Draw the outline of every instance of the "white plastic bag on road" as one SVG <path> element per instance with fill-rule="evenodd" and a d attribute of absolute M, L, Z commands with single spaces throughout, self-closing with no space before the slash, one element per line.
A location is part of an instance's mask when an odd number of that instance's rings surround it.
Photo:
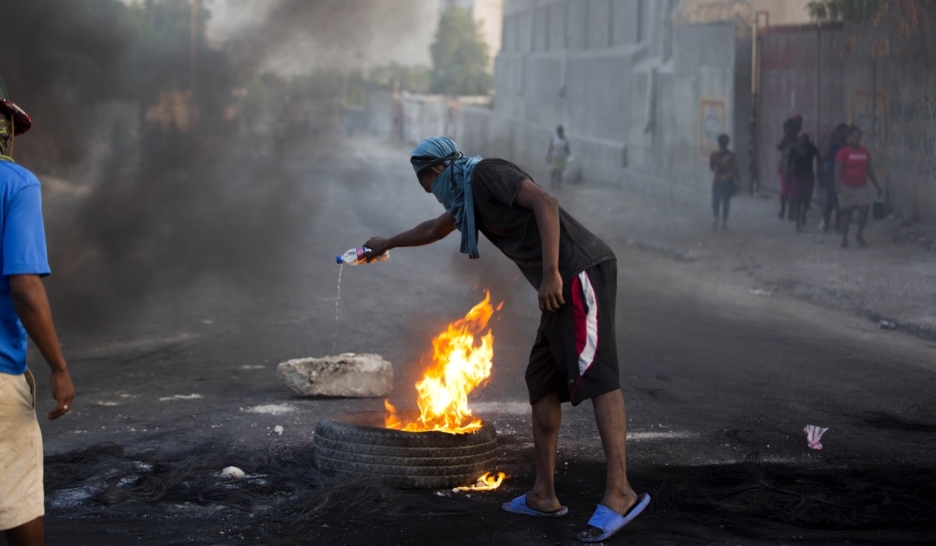
<path fill-rule="evenodd" d="M 830 429 L 808 424 L 803 430 L 807 436 L 808 448 L 821 451 L 822 447 L 820 440 L 823 434 Z"/>

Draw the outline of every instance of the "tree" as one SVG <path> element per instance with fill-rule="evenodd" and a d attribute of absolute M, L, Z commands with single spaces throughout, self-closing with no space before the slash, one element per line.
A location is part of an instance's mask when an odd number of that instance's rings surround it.
<path fill-rule="evenodd" d="M 933 15 L 930 9 L 932 5 L 931 0 L 817 0 L 809 2 L 807 9 L 812 19 L 819 23 L 843 22 L 854 25 L 866 25 L 875 30 L 874 35 L 868 37 L 873 41 L 871 49 L 873 55 L 879 57 L 889 56 L 891 48 L 889 34 L 896 34 L 901 40 L 905 40 L 914 32 L 933 22 Z M 909 58 L 909 50 L 904 50 L 904 61 Z M 850 43 L 851 48 L 856 44 Z"/>
<path fill-rule="evenodd" d="M 480 29 L 469 11 L 452 4 L 443 12 L 431 51 L 433 62 L 433 90 L 438 93 L 457 95 L 489 95 L 492 85 L 492 78 L 488 68 L 490 58 L 487 45 L 480 36 Z"/>
<path fill-rule="evenodd" d="M 432 89 L 432 71 L 427 65 L 405 66 L 395 62 L 372 68 L 370 72 L 371 84 L 388 89 L 396 89 L 413 93 L 429 93 Z"/>

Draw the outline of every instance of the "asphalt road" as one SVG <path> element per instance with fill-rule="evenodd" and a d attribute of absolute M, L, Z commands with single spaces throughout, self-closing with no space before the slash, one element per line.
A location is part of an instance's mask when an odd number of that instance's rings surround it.
<path fill-rule="evenodd" d="M 571 516 L 557 521 L 536 521 L 499 512 L 499 505 L 532 485 L 531 439 L 523 371 L 539 318 L 534 291 L 511 263 L 485 241 L 477 262 L 458 253 L 457 234 L 429 248 L 392 250 L 389 262 L 344 269 L 336 321 L 337 255 L 374 235 L 388 235 L 440 214 L 441 206 L 418 186 L 407 163 L 407 149 L 358 140 L 370 148 L 317 162 L 291 157 L 288 169 L 304 181 L 296 206 L 309 207 L 307 230 L 287 262 L 246 286 L 204 279 L 170 299 L 154 298 L 136 314 L 90 332 L 61 332 L 79 395 L 73 413 L 57 422 L 42 422 L 47 454 L 58 455 L 55 477 L 69 470 L 103 472 L 68 455 L 106 441 L 122 446 L 128 460 L 167 457 L 181 465 L 187 455 L 211 453 L 218 465 L 250 453 L 268 453 L 267 467 L 311 457 L 312 432 L 319 417 L 348 411 L 381 409 L 382 400 L 296 399 L 275 377 L 276 363 L 292 358 L 350 352 L 377 352 L 395 365 L 396 387 L 391 399 L 400 408 L 413 406 L 419 358 L 437 332 L 483 298 L 483 288 L 506 305 L 494 325 L 495 367 L 490 383 L 471 398 L 475 413 L 495 423 L 504 452 L 498 466 L 512 475 L 499 491 L 471 495 L 435 492 L 381 493 L 406 509 L 367 511 L 369 505 L 332 499 L 333 507 L 298 523 L 275 518 L 275 513 L 211 506 L 211 502 L 153 497 L 128 504 L 101 505 L 92 486 L 75 479 L 48 494 L 48 544 L 571 544 L 600 498 L 603 481 L 600 444 L 589 404 L 565 409 L 560 444 L 559 498 L 570 506 Z M 936 485 L 932 467 L 936 417 L 928 404 L 936 390 L 936 355 L 932 343 L 876 328 L 866 321 L 799 301 L 753 297 L 690 264 L 626 245 L 628 237 L 599 204 L 628 199 L 620 189 L 568 187 L 559 195 L 562 205 L 615 248 L 619 264 L 618 342 L 629 421 L 629 471 L 636 488 L 655 496 L 650 510 L 612 542 L 642 544 L 703 543 L 923 543 L 936 529 L 931 517 Z M 821 451 L 807 450 L 804 425 L 828 426 Z M 48 373 L 33 354 L 31 365 L 43 386 Z"/>

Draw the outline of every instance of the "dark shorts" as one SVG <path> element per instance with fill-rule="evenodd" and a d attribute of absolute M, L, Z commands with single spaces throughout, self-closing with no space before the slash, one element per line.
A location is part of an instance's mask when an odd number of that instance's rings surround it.
<path fill-rule="evenodd" d="M 615 333 L 615 313 L 617 274 L 616 260 L 612 259 L 593 266 L 564 284 L 563 291 L 564 305 L 555 313 L 543 313 L 526 372 L 526 378 L 531 404 L 550 393 L 558 392 L 561 401 L 577 405 L 583 401 L 620 388 Z"/>

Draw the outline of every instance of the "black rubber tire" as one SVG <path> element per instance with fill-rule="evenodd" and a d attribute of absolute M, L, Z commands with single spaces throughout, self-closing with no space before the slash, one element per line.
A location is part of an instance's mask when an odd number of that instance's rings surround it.
<path fill-rule="evenodd" d="M 496 432 L 492 424 L 484 422 L 481 428 L 471 433 L 454 435 L 440 432 L 413 433 L 384 428 L 384 411 L 350 413 L 323 419 L 316 425 L 313 454 L 319 469 L 329 475 L 341 474 L 373 477 L 390 486 L 404 489 L 423 488 L 442 489 L 472 484 L 485 472 L 493 471 L 496 461 Z M 403 418 L 411 418 L 415 412 L 403 413 Z"/>

